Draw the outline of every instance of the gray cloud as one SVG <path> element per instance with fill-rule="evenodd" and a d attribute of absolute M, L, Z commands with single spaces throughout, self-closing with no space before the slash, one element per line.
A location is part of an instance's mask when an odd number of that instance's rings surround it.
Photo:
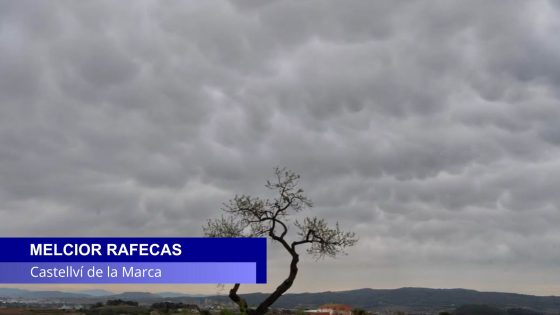
<path fill-rule="evenodd" d="M 175 1 L 95 2 L 55 2 L 5 1 L 0 4 L 0 228 L 5 235 L 200 235 L 203 221 L 218 214 L 221 203 L 237 193 L 262 194 L 264 181 L 275 165 L 286 166 L 302 174 L 302 183 L 316 206 L 308 213 L 327 217 L 358 233 L 362 241 L 345 256 L 335 261 L 305 262 L 295 291 L 373 287 L 434 286 L 560 294 L 560 289 L 549 280 L 539 283 L 533 279 L 550 279 L 560 260 L 558 252 L 559 197 L 555 190 L 560 179 L 560 142 L 559 47 L 556 37 L 560 12 L 555 2 L 422 1 L 245 1 L 226 2 Z M 286 274 L 279 249 L 271 248 L 270 278 L 274 281 Z M 334 279 L 327 284 L 311 281 L 327 271 Z M 352 268 L 352 275 L 335 276 L 340 268 Z"/>

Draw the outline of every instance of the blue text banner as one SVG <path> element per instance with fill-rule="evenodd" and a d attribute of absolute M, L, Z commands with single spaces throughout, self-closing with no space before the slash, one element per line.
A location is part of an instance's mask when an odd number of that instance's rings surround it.
<path fill-rule="evenodd" d="M 0 238 L 0 283 L 266 283 L 266 238 L 135 238 L 131 237 L 123 238 L 6 238 Z"/>

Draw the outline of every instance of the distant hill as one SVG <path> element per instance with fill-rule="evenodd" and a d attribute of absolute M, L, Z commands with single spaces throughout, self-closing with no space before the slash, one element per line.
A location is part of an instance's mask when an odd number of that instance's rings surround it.
<path fill-rule="evenodd" d="M 177 298 L 202 297 L 205 295 L 194 295 L 172 292 L 151 293 L 145 292 L 126 292 L 118 294 L 105 290 L 96 289 L 88 290 L 83 290 L 76 292 L 46 291 L 36 291 L 11 288 L 0 288 L 0 297 L 9 298 L 38 299 L 89 299 L 96 300 L 116 299 L 142 301 L 157 301 L 169 298 Z"/>
<path fill-rule="evenodd" d="M 502 309 L 517 309 L 522 313 L 527 309 L 560 312 L 560 297 L 554 296 L 536 296 L 511 293 L 489 292 L 461 289 L 438 289 L 416 288 L 384 289 L 371 289 L 367 288 L 347 291 L 287 294 L 279 298 L 273 307 L 295 309 L 315 308 L 320 305 L 330 303 L 338 303 L 347 304 L 357 308 L 361 308 L 370 310 L 395 307 L 403 307 L 411 309 L 454 309 L 464 305 L 485 305 Z M 78 300 L 82 303 L 91 303 L 113 299 L 132 300 L 144 303 L 152 303 L 167 300 L 188 303 L 201 303 L 205 300 L 213 300 L 217 302 L 229 302 L 229 298 L 225 295 L 217 296 L 200 296 L 169 292 L 154 293 L 140 292 L 128 292 L 103 296 L 101 290 L 85 291 L 78 293 L 72 293 L 56 291 L 32 291 L 17 289 L 0 289 L 0 297 L 5 297 L 35 299 L 73 299 Z M 266 298 L 266 293 L 241 294 L 252 306 Z"/>
<path fill-rule="evenodd" d="M 164 298 L 171 298 L 190 297 L 205 297 L 208 295 L 200 294 L 189 294 L 174 292 L 158 292 L 156 294 Z"/>
<path fill-rule="evenodd" d="M 78 293 L 85 294 L 90 296 L 99 297 L 115 295 L 115 293 L 110 291 L 98 289 L 92 289 L 90 290 L 83 290 L 76 292 Z"/>
<path fill-rule="evenodd" d="M 75 293 L 56 291 L 34 291 L 17 289 L 9 288 L 0 288 L 0 297 L 15 298 L 38 299 L 73 299 L 84 298 L 89 297 L 89 295 L 80 293 Z"/>
<path fill-rule="evenodd" d="M 285 294 L 273 306 L 280 308 L 313 308 L 326 303 L 341 303 L 364 309 L 376 309 L 396 306 L 400 306 L 418 309 L 438 307 L 445 308 L 453 308 L 468 304 L 481 304 L 512 308 L 516 307 L 543 310 L 560 310 L 560 297 L 552 296 L 548 297 L 527 295 L 511 293 L 487 292 L 481 292 L 473 290 L 458 289 L 399 288 L 401 289 L 362 289 L 346 291 L 313 293 Z M 255 304 L 267 295 L 262 293 L 252 293 L 243 295 L 247 300 L 249 304 Z M 216 296 L 208 298 L 219 300 L 227 300 L 227 296 Z"/>
<path fill-rule="evenodd" d="M 116 294 L 106 297 L 108 299 L 119 299 L 124 300 L 141 301 L 145 302 L 150 301 L 158 301 L 162 299 L 162 296 L 161 296 L 157 294 L 145 292 L 123 292 L 125 293 Z"/>
<path fill-rule="evenodd" d="M 0 288 L 0 297 L 21 297 L 24 295 L 28 294 L 30 291 L 18 289 L 10 288 Z"/>

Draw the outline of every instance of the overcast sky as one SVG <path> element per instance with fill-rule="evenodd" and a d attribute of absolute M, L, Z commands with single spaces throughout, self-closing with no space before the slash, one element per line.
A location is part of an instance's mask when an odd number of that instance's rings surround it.
<path fill-rule="evenodd" d="M 203 222 L 218 215 L 221 204 L 237 193 L 265 194 L 263 185 L 275 166 L 285 166 L 301 174 L 301 184 L 316 205 L 306 213 L 321 216 L 359 234 L 360 243 L 338 259 L 315 260 L 305 257 L 292 292 L 412 286 L 474 289 L 560 295 L 560 40 L 560 7 L 556 1 L 351 1 L 12 1 L 0 1 L 0 229 L 2 236 L 201 236 Z M 105 286 L 113 290 L 145 290 L 214 293 L 217 287 L 211 286 Z M 269 282 L 278 283 L 288 270 L 280 248 L 271 246 L 269 256 Z M 250 286 L 242 292 L 271 290 L 266 286 Z"/>

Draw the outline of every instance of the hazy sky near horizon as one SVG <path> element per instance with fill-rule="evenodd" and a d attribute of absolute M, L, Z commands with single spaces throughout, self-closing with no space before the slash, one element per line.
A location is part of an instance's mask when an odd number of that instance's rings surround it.
<path fill-rule="evenodd" d="M 274 166 L 285 166 L 301 174 L 301 184 L 316 205 L 306 213 L 323 217 L 357 233 L 361 241 L 343 257 L 318 261 L 305 257 L 292 292 L 411 286 L 466 288 L 560 295 L 560 68 L 560 7 L 557 1 L 392 1 L 254 1 L 4 1 L 0 1 L 0 229 L 2 236 L 201 236 L 203 222 L 218 215 L 221 204 L 238 193 L 261 195 Z M 105 286 L 113 290 L 146 290 L 214 293 L 216 286 Z M 269 281 L 276 284 L 288 273 L 280 247 L 270 246 Z M 270 286 L 250 286 L 242 291 L 269 291 Z"/>

